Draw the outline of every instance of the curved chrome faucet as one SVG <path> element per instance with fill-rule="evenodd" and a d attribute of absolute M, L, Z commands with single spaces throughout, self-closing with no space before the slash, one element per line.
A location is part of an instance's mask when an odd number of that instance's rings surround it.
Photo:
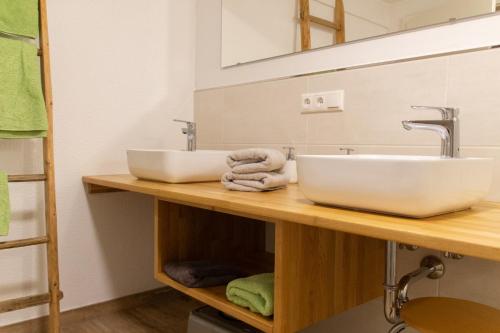
<path fill-rule="evenodd" d="M 439 124 L 429 123 L 422 121 L 402 121 L 404 129 L 409 130 L 417 129 L 424 130 L 432 131 L 438 133 L 441 139 L 441 157 L 454 157 L 450 155 L 451 139 L 449 131 L 443 126 Z"/>
<path fill-rule="evenodd" d="M 408 120 L 401 123 L 406 130 L 419 129 L 432 131 L 438 133 L 441 139 L 441 156 L 443 157 L 456 158 L 460 156 L 459 127 L 459 118 L 458 120 L 459 109 L 456 108 L 442 107 L 416 106 L 412 106 L 412 109 L 423 110 L 436 110 L 441 112 L 442 120 L 413 120 L 415 121 Z"/>

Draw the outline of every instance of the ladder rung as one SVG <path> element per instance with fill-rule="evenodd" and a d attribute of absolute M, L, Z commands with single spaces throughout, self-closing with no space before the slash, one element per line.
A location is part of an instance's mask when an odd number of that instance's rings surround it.
<path fill-rule="evenodd" d="M 36 182 L 45 181 L 47 178 L 45 174 L 30 174 L 28 175 L 9 175 L 8 177 L 8 181 L 11 182 Z"/>
<path fill-rule="evenodd" d="M 0 302 L 0 313 L 2 313 L 19 310 L 35 306 L 46 304 L 50 303 L 50 294 L 48 293 L 39 295 L 22 297 L 20 298 L 12 299 Z M 60 291 L 58 299 L 62 299 L 63 295 Z"/>
<path fill-rule="evenodd" d="M 48 237 L 44 236 L 40 237 L 37 237 L 26 239 L 17 240 L 11 241 L 0 242 L 0 250 L 16 248 L 30 246 L 44 244 L 48 242 Z"/>
<path fill-rule="evenodd" d="M 328 28 L 336 30 L 340 30 L 340 28 L 337 23 L 326 20 L 319 17 L 310 15 L 309 17 L 310 21 L 316 24 L 324 26 Z"/>

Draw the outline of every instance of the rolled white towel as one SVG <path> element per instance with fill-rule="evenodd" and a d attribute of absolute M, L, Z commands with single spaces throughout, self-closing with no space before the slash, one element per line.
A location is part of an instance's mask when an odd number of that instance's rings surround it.
<path fill-rule="evenodd" d="M 289 182 L 289 176 L 286 174 L 278 172 L 262 172 L 243 174 L 231 172 L 227 172 L 222 177 L 221 181 L 227 189 L 238 191 L 253 192 L 270 191 L 285 188 Z"/>
<path fill-rule="evenodd" d="M 227 164 L 232 168 L 232 172 L 238 174 L 266 172 L 281 170 L 286 163 L 286 159 L 283 153 L 275 149 L 255 148 L 251 148 L 249 149 L 238 150 L 230 153 L 227 158 Z"/>

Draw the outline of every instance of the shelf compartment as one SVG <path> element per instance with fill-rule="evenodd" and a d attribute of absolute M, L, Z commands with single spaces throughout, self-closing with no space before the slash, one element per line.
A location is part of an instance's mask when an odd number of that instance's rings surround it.
<path fill-rule="evenodd" d="M 273 332 L 273 319 L 253 313 L 228 301 L 225 294 L 226 286 L 206 288 L 189 288 L 173 280 L 164 273 L 164 265 L 169 262 L 182 261 L 211 260 L 221 263 L 226 263 L 236 266 L 249 275 L 267 272 L 274 272 L 274 254 L 266 252 L 265 236 L 266 226 L 265 222 L 194 207 L 181 205 L 156 199 L 155 204 L 155 278 L 159 281 L 252 326 L 265 332 Z"/>
<path fill-rule="evenodd" d="M 189 288 L 171 279 L 164 273 L 161 272 L 156 274 L 156 279 L 161 282 L 212 307 L 248 324 L 264 332 L 269 333 L 273 333 L 273 319 L 262 316 L 251 312 L 228 301 L 225 295 L 226 286 L 221 286 L 209 288 Z"/>

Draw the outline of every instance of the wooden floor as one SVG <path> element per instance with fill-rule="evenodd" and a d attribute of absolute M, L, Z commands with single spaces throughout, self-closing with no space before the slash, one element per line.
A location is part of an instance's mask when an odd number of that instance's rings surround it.
<path fill-rule="evenodd" d="M 63 313 L 62 318 L 62 333 L 185 333 L 186 332 L 189 312 L 201 306 L 202 304 L 174 290 L 169 289 L 163 290 L 127 297 L 117 301 L 113 301 Z M 29 322 L 18 324 L 12 326 L 0 328 L 0 333 L 46 333 L 46 320 L 35 320 Z"/>

